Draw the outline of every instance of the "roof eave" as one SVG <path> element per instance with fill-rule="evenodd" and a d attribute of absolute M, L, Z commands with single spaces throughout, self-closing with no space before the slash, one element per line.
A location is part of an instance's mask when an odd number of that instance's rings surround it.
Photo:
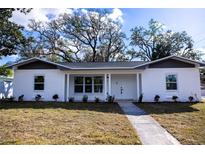
<path fill-rule="evenodd" d="M 17 66 L 21 66 L 28 63 L 37 61 L 37 60 L 51 64 L 55 65 L 61 68 L 64 68 L 69 69 L 71 68 L 57 63 L 45 60 L 35 57 L 34 57 L 17 63 L 15 63 L 11 65 L 7 66 L 7 68 L 11 69 L 16 66 L 19 67 Z"/>
<path fill-rule="evenodd" d="M 171 55 L 171 56 L 166 57 L 152 61 L 145 63 L 136 67 L 136 68 L 143 67 L 144 67 L 151 64 L 159 62 L 165 60 L 172 58 L 173 59 L 181 61 L 192 64 L 196 65 L 197 64 L 201 66 L 205 66 L 205 63 L 193 60 L 187 59 L 189 58 L 180 57 L 175 55 Z"/>

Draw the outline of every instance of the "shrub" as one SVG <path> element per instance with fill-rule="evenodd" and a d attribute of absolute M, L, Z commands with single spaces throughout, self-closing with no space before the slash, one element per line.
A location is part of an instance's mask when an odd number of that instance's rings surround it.
<path fill-rule="evenodd" d="M 189 102 L 193 102 L 194 98 L 193 96 L 189 96 L 189 98 L 188 96 Z"/>
<path fill-rule="evenodd" d="M 52 98 L 53 98 L 56 102 L 59 98 L 58 94 L 54 94 Z"/>
<path fill-rule="evenodd" d="M 14 102 L 12 101 L 14 101 L 14 97 L 12 95 L 9 99 L 8 97 L 8 101 Z"/>
<path fill-rule="evenodd" d="M 40 101 L 40 100 L 42 96 L 39 94 L 38 93 L 35 97 L 35 101 Z"/>
<path fill-rule="evenodd" d="M 68 98 L 69 102 L 69 103 L 73 103 L 74 101 L 74 97 L 70 97 Z"/>
<path fill-rule="evenodd" d="M 155 95 L 154 100 L 155 102 L 159 102 L 160 96 L 159 95 Z"/>
<path fill-rule="evenodd" d="M 24 95 L 20 95 L 18 98 L 18 101 L 23 101 Z"/>
<path fill-rule="evenodd" d="M 140 94 L 138 101 L 138 103 L 142 103 L 143 98 L 143 94 Z"/>
<path fill-rule="evenodd" d="M 1 101 L 3 102 L 4 101 L 4 97 L 3 96 L 0 100 Z"/>
<path fill-rule="evenodd" d="M 0 100 L 0 101 L 5 102 L 13 102 L 14 101 L 14 97 L 12 96 L 8 98 L 2 97 Z"/>
<path fill-rule="evenodd" d="M 88 96 L 86 95 L 84 95 L 82 99 L 82 101 L 86 103 L 88 100 Z"/>
<path fill-rule="evenodd" d="M 115 96 L 108 95 L 107 98 L 107 102 L 110 103 L 114 103 L 115 99 Z"/>
<path fill-rule="evenodd" d="M 97 97 L 95 97 L 95 103 L 99 103 L 100 101 L 101 100 Z"/>
<path fill-rule="evenodd" d="M 174 102 L 177 102 L 178 96 L 173 96 L 172 99 Z"/>

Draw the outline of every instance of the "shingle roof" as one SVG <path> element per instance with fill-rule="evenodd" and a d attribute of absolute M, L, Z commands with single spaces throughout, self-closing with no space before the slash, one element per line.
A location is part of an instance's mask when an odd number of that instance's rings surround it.
<path fill-rule="evenodd" d="M 75 69 L 82 68 L 86 69 L 87 67 L 87 69 L 98 68 L 129 68 L 138 67 L 136 66 L 141 65 L 146 63 L 148 62 L 142 61 L 129 61 L 124 62 L 76 62 L 72 63 L 62 62 L 58 64 L 60 64 L 68 67 L 72 69 L 72 68 Z"/>
<path fill-rule="evenodd" d="M 54 65 L 55 65 L 60 69 L 74 69 L 78 70 L 83 69 L 83 70 L 90 69 L 134 69 L 138 68 L 139 69 L 143 69 L 148 65 L 162 61 L 168 59 L 173 59 L 193 64 L 197 64 L 202 67 L 205 67 L 205 63 L 204 62 L 196 61 L 181 57 L 172 55 L 173 56 L 170 56 L 156 60 L 147 62 L 145 61 L 138 61 L 120 62 L 80 62 L 68 63 L 66 62 L 62 63 L 57 63 L 41 59 L 36 57 L 26 60 L 7 66 L 7 68 L 11 68 L 15 66 L 18 66 L 25 65 L 31 62 L 37 61 L 37 60 Z"/>

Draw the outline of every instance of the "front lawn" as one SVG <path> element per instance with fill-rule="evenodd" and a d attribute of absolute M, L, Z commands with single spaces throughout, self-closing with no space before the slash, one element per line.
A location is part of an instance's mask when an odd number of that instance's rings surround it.
<path fill-rule="evenodd" d="M 159 104 L 144 103 L 140 104 L 137 104 L 137 106 L 143 109 L 147 112 L 149 113 L 164 127 L 183 144 L 205 144 L 205 103 L 189 104 L 191 103 L 161 103 Z"/>
<path fill-rule="evenodd" d="M 128 120 L 123 114 L 118 104 L 94 103 L 67 103 L 41 102 L 16 103 L 0 103 L 0 144 L 141 144 L 134 130 Z"/>

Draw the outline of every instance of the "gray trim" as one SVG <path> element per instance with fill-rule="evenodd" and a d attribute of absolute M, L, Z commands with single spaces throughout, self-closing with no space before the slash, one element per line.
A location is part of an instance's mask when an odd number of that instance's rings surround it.
<path fill-rule="evenodd" d="M 149 66 L 147 67 L 152 68 L 192 68 L 196 66 L 193 64 L 188 63 L 173 59 L 165 59 L 167 60 L 160 61 L 156 63 L 149 64 Z"/>
<path fill-rule="evenodd" d="M 67 74 L 65 74 L 65 78 L 64 87 L 64 100 L 66 103 L 67 99 Z"/>
<path fill-rule="evenodd" d="M 31 62 L 40 61 L 50 64 L 51 64 L 62 67 L 67 69 L 71 69 L 63 65 L 53 62 L 45 60 L 35 57 L 33 58 L 32 58 L 25 60 L 15 63 L 12 64 L 7 66 L 7 68 L 11 68 L 9 69 L 15 68 L 19 66 L 31 63 Z"/>
<path fill-rule="evenodd" d="M 45 63 L 50 64 L 48 68 L 49 69 L 54 69 L 54 68 L 55 65 L 56 67 L 55 69 L 66 70 L 124 70 L 141 69 L 145 69 L 150 65 L 151 67 L 162 68 L 184 68 L 191 67 L 194 65 L 195 67 L 204 66 L 205 66 L 205 63 L 204 63 L 197 61 L 190 60 L 182 57 L 176 56 L 171 56 L 163 58 L 156 60 L 147 62 L 143 61 L 137 61 L 113 62 L 86 62 L 66 63 L 56 63 L 49 61 L 44 60 L 39 58 L 33 58 L 10 65 L 6 68 L 11 68 L 13 67 L 15 69 L 17 67 L 25 69 L 29 69 L 29 67 L 27 66 L 21 66 L 24 65 L 28 65 L 33 62 L 38 61 L 44 62 Z M 161 65 L 155 65 L 153 64 L 159 63 L 169 59 L 176 59 L 174 60 L 179 61 L 178 64 L 181 61 L 180 65 L 176 64 L 170 66 L 169 64 Z M 30 65 L 31 69 L 45 69 L 45 67 L 41 68 L 42 67 L 38 68 Z M 49 67 L 53 65 L 54 65 L 53 67 Z"/>
<path fill-rule="evenodd" d="M 173 59 L 187 63 L 192 64 L 197 66 L 195 67 L 204 66 L 205 66 L 205 63 L 203 62 L 192 60 L 182 57 L 173 55 L 171 56 L 170 56 L 159 59 L 152 61 L 146 62 L 145 64 L 139 65 L 135 67 L 137 69 L 141 67 L 150 65 L 151 64 L 157 63 L 161 61 L 163 61 L 169 59 Z"/>
<path fill-rule="evenodd" d="M 17 67 L 17 69 L 25 70 L 30 69 L 58 69 L 56 65 L 48 63 L 41 61 L 33 61 L 35 62 L 31 62 L 27 64 L 23 64 L 23 65 Z"/>
<path fill-rule="evenodd" d="M 68 63 L 66 62 L 62 63 L 58 63 L 65 66 L 67 66 L 72 69 L 127 69 L 132 68 L 132 69 L 137 66 L 143 64 L 147 62 L 141 61 L 117 61 L 113 62 L 78 62 Z"/>

